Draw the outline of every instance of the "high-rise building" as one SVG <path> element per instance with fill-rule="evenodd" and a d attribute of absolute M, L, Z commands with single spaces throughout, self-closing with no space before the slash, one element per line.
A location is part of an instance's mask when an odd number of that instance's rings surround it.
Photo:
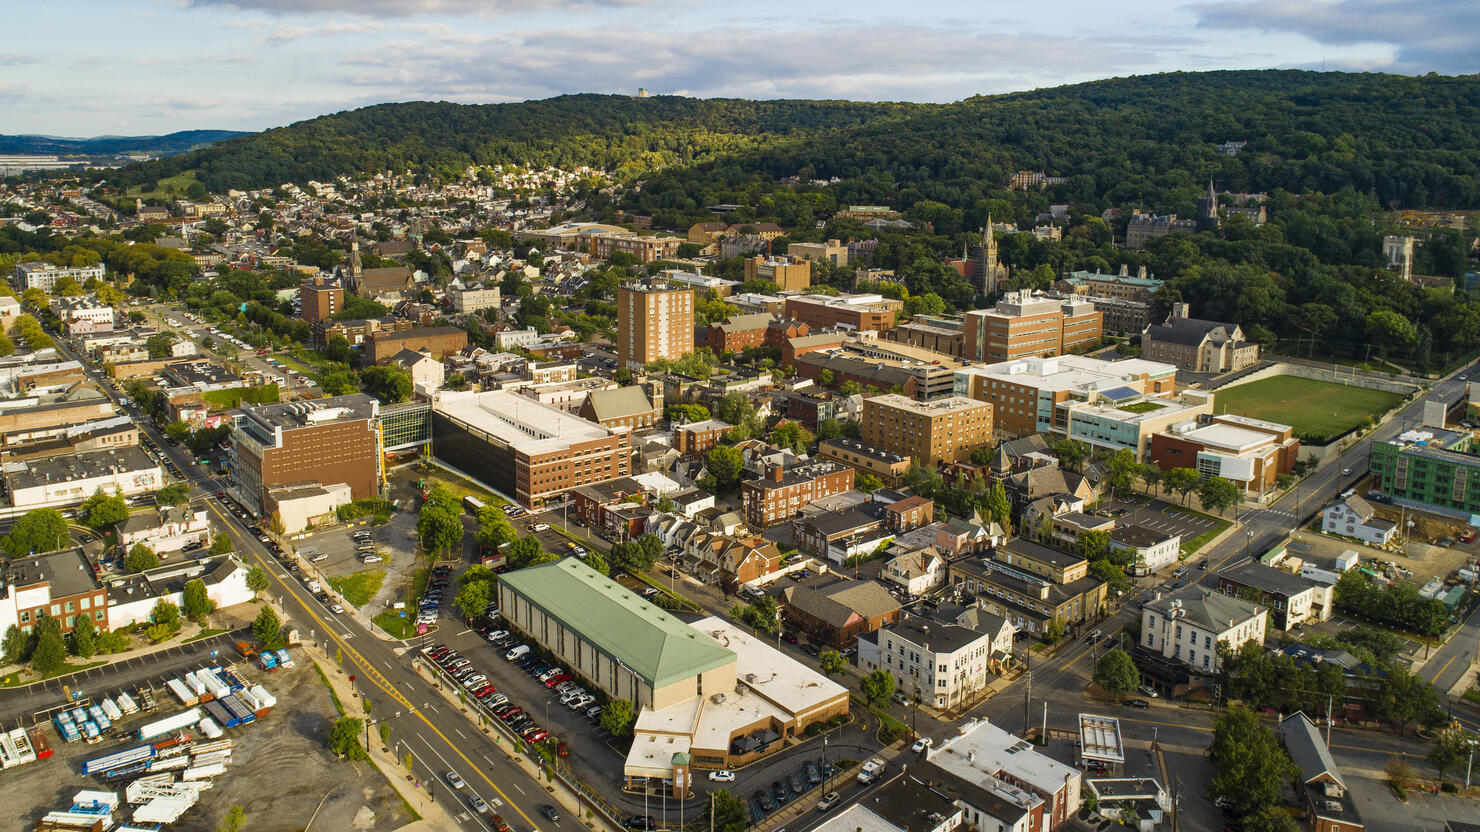
<path fill-rule="evenodd" d="M 344 290 L 338 280 L 317 277 L 303 281 L 300 287 L 300 317 L 306 322 L 317 323 L 330 319 L 335 314 L 344 309 Z"/>
<path fill-rule="evenodd" d="M 379 494 L 380 467 L 379 404 L 375 399 L 360 393 L 311 401 L 242 406 L 242 416 L 232 430 L 231 472 L 241 491 L 265 512 L 269 489 L 295 483 L 347 484 L 355 500 Z"/>
<path fill-rule="evenodd" d="M 943 461 L 954 462 L 968 459 L 974 449 L 990 445 L 993 437 L 991 404 L 957 396 L 931 401 L 918 401 L 899 394 L 886 394 L 864 400 L 862 419 L 864 442 L 869 445 L 916 459 L 920 464 L 931 467 Z"/>
<path fill-rule="evenodd" d="M 1103 336 L 1103 315 L 1087 300 L 1076 297 L 1058 297 L 1026 291 L 1008 293 L 993 308 L 968 311 L 964 317 L 961 354 L 963 358 L 995 363 L 1029 357 L 1055 356 L 1096 346 Z"/>
<path fill-rule="evenodd" d="M 679 288 L 664 280 L 624 282 L 618 289 L 617 354 L 621 366 L 631 369 L 639 369 L 651 362 L 664 358 L 676 360 L 694 350 L 694 294 L 692 290 Z"/>

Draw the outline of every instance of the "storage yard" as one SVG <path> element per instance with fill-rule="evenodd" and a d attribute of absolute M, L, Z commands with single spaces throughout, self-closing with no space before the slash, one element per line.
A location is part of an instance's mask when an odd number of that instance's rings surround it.
<path fill-rule="evenodd" d="M 224 657 L 183 673 L 117 689 L 93 692 L 73 703 L 58 702 L 52 712 L 36 715 L 36 723 L 0 732 L 0 816 L 20 819 L 17 829 L 82 829 L 101 819 L 101 829 L 157 829 L 172 832 L 210 832 L 235 805 L 243 807 L 249 830 L 302 830 L 312 816 L 314 830 L 392 830 L 412 820 L 402 801 L 371 766 L 336 760 L 323 745 L 338 714 L 318 673 L 287 651 L 263 652 L 273 660 L 231 663 Z"/>

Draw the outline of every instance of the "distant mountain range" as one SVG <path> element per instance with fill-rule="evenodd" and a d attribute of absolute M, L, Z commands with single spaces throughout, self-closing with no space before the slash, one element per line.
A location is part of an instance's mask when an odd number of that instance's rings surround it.
<path fill-rule="evenodd" d="M 177 132 L 160 136 L 103 136 L 88 138 L 66 138 L 38 135 L 0 135 L 0 153 L 15 154 L 54 154 L 60 156 L 83 156 L 143 153 L 166 156 L 206 147 L 217 142 L 248 134 L 238 131 L 216 130 L 193 130 Z"/>

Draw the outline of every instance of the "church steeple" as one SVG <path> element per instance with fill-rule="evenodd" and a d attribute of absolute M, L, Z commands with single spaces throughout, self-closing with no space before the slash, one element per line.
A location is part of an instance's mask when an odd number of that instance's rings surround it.
<path fill-rule="evenodd" d="M 351 245 L 351 250 L 348 264 L 351 277 L 358 279 L 362 274 L 362 261 L 359 249 L 358 240 L 354 238 Z"/>

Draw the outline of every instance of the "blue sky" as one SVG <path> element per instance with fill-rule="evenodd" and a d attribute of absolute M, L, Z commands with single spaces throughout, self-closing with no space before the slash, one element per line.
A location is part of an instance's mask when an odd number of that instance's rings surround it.
<path fill-rule="evenodd" d="M 1480 3 L 1475 0 L 1134 0 L 1128 3 L 1099 0 L 918 0 L 914 2 L 783 2 L 776 0 L 135 0 L 55 0 L 7 9 L 5 42 L 0 43 L 0 132 L 74 136 L 159 133 L 206 128 L 256 130 L 383 101 L 438 100 L 477 103 L 525 100 L 570 92 L 650 92 L 719 97 L 941 101 L 1118 76 L 1176 70 L 1288 67 L 1459 74 L 1480 72 Z"/>

